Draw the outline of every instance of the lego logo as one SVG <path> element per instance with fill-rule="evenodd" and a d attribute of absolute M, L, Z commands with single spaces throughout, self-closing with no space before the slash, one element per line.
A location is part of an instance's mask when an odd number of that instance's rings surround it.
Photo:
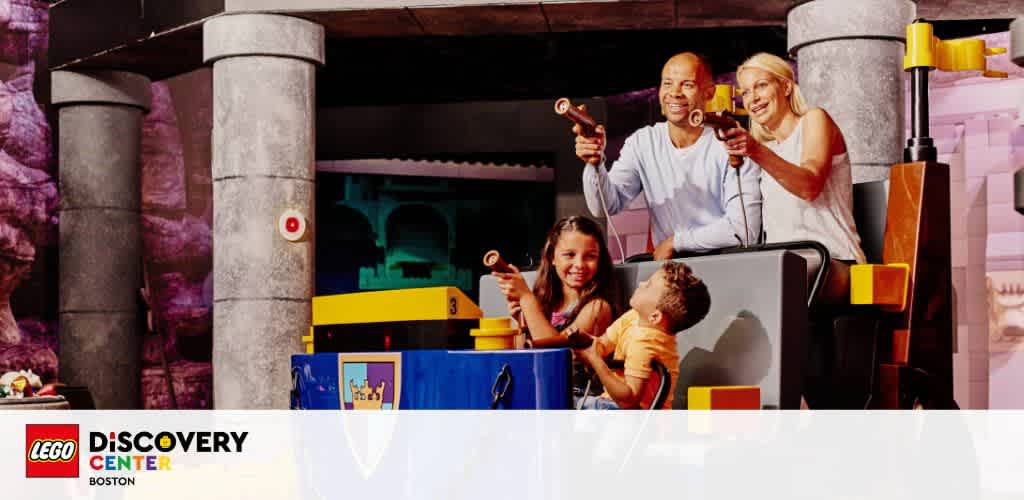
<path fill-rule="evenodd" d="M 278 228 L 281 235 L 288 241 L 295 242 L 302 240 L 305 236 L 307 227 L 306 219 L 299 210 L 289 209 L 284 212 L 280 217 L 278 223 Z"/>
<path fill-rule="evenodd" d="M 72 440 L 44 440 L 40 439 L 33 442 L 27 459 L 32 462 L 70 462 L 75 456 L 77 449 L 77 443 Z"/>
<path fill-rule="evenodd" d="M 29 478 L 53 478 L 57 477 L 72 478 L 79 477 L 79 429 L 77 424 L 26 424 L 25 431 L 25 476 Z"/>

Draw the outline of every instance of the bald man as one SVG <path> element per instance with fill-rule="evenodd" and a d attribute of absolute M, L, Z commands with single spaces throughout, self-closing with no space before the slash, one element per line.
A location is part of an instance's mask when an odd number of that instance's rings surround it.
<path fill-rule="evenodd" d="M 637 130 L 624 142 L 619 159 L 607 170 L 603 154 L 606 142 L 605 129 L 600 125 L 594 137 L 582 137 L 578 126 L 573 129 L 576 134 L 576 155 L 587 163 L 583 175 L 584 192 L 588 207 L 595 216 L 603 216 L 602 202 L 610 215 L 618 213 L 643 191 L 651 217 L 655 260 L 671 258 L 676 252 L 687 251 L 699 252 L 757 242 L 761 229 L 761 197 L 759 185 L 760 168 L 747 158 L 737 170 L 730 167 L 725 145 L 715 138 L 711 128 L 689 126 L 688 116 L 691 109 L 702 109 L 714 94 L 714 85 L 708 65 L 694 53 L 681 53 L 670 58 L 663 67 L 659 95 L 661 111 L 666 120 Z M 740 175 L 748 227 L 746 231 L 735 175 Z"/>

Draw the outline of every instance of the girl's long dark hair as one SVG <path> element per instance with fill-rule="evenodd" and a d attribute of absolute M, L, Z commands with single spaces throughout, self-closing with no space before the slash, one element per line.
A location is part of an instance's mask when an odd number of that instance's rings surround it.
<path fill-rule="evenodd" d="M 589 301 L 599 298 L 605 300 L 612 309 L 612 317 L 617 316 L 619 306 L 618 301 L 618 289 L 616 285 L 612 260 L 603 232 L 598 224 L 589 218 L 578 216 L 571 216 L 558 221 L 549 232 L 542 253 L 533 292 L 537 298 L 545 317 L 550 318 L 554 309 L 560 305 L 564 298 L 562 283 L 556 272 L 553 262 L 555 248 L 561 236 L 565 233 L 574 231 L 595 238 L 599 246 L 599 253 L 597 269 L 593 278 L 580 292 L 580 297 L 574 308 L 567 315 L 565 325 L 571 324 L 579 312 Z M 585 332 L 597 335 L 604 332 Z"/>

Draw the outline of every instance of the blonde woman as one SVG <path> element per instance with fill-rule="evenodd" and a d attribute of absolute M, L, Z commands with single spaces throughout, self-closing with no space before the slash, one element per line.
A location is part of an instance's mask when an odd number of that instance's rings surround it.
<path fill-rule="evenodd" d="M 843 135 L 828 113 L 820 108 L 808 109 L 788 63 L 779 57 L 765 53 L 757 53 L 737 69 L 737 78 L 744 105 L 750 114 L 750 131 L 740 128 L 730 130 L 727 149 L 730 154 L 746 156 L 761 166 L 762 222 L 767 243 L 803 240 L 818 241 L 826 247 L 834 259 L 864 263 L 865 259 L 853 217 L 851 164 Z"/>

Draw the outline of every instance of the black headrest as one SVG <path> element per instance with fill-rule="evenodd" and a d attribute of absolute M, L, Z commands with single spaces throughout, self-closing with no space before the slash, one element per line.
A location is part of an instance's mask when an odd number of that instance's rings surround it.
<path fill-rule="evenodd" d="M 886 180 L 853 184 L 853 213 L 858 233 L 861 239 L 861 246 L 869 263 L 882 263 L 885 224 L 886 220 L 889 182 Z"/>

